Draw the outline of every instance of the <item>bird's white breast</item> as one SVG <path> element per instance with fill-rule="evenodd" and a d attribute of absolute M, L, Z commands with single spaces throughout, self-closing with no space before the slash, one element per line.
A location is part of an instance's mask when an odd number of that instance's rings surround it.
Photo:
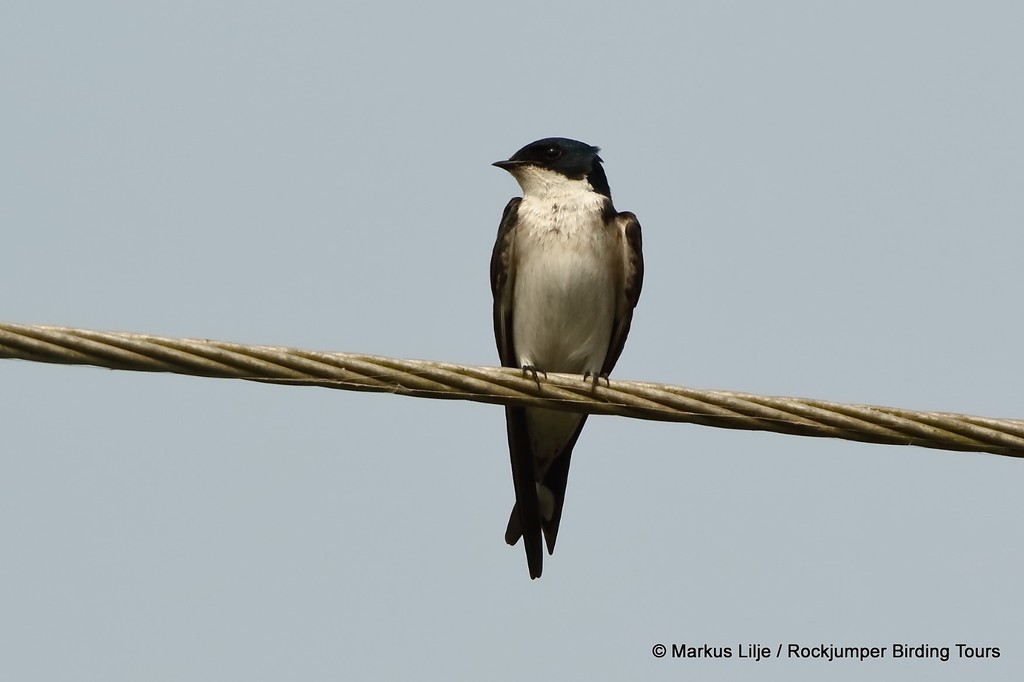
<path fill-rule="evenodd" d="M 603 219 L 607 198 L 594 192 L 588 183 L 535 167 L 527 167 L 515 173 L 525 193 L 519 205 L 513 248 L 516 264 L 512 300 L 513 326 L 512 333 L 518 364 L 543 371 L 599 375 L 609 348 L 621 277 L 621 243 L 614 220 L 606 224 Z M 542 481 L 547 469 L 573 436 L 584 415 L 529 407 L 526 411 L 538 479 Z"/>
<path fill-rule="evenodd" d="M 616 278 L 619 246 L 615 226 L 603 222 L 602 213 L 607 198 L 588 190 L 584 191 L 570 185 L 563 191 L 548 192 L 540 196 L 525 196 L 519 207 L 519 224 L 515 240 L 516 270 L 513 300 L 513 341 L 519 362 L 546 371 L 580 373 L 600 373 L 611 337 L 617 295 Z"/>

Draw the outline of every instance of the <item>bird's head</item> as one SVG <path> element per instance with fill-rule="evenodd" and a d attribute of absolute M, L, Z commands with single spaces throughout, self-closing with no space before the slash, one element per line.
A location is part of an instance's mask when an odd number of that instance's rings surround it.
<path fill-rule="evenodd" d="M 507 160 L 495 162 L 493 165 L 506 170 L 514 176 L 526 194 L 541 193 L 554 187 L 571 183 L 586 183 L 591 190 L 610 198 L 610 190 L 597 147 L 572 139 L 554 137 L 538 140 L 523 147 Z"/>

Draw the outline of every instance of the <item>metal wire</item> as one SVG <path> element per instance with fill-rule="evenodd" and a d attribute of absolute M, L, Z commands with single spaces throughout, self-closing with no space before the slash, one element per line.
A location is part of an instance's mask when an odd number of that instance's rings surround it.
<path fill-rule="evenodd" d="M 409 396 L 543 407 L 568 411 L 608 414 L 651 420 L 693 423 L 712 427 L 768 431 L 797 435 L 1024 457 L 1024 420 L 996 419 L 949 413 L 927 412 L 796 398 L 766 396 L 617 380 L 596 385 L 577 376 L 551 374 L 538 380 L 515 369 L 461 365 L 356 354 L 319 352 L 284 347 L 252 346 L 209 340 L 171 338 L 131 333 L 103 332 L 61 327 L 0 323 L 0 357 L 51 363 L 92 365 L 114 369 L 159 372 L 352 390 L 395 393 Z"/>

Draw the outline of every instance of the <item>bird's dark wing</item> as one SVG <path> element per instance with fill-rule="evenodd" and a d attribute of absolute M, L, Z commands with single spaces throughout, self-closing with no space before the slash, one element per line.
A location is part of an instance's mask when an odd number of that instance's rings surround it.
<path fill-rule="evenodd" d="M 523 539 L 531 578 L 541 577 L 543 557 L 540 514 L 536 488 L 534 458 L 524 408 L 508 406 L 506 410 L 507 433 L 516 500 L 505 537 L 508 544 L 515 544 L 521 535 Z M 515 280 L 514 237 L 521 198 L 512 198 L 505 208 L 492 255 L 490 268 L 493 308 L 494 334 L 501 364 L 508 367 L 520 367 L 514 347 L 512 294 Z"/>
<path fill-rule="evenodd" d="M 512 292 L 514 287 L 515 273 L 513 262 L 514 230 L 518 216 L 518 209 L 522 198 L 512 198 L 504 209 L 490 263 L 490 279 L 493 298 L 493 315 L 495 339 L 501 364 L 507 367 L 518 367 L 518 363 L 513 345 L 512 328 Z"/>
<path fill-rule="evenodd" d="M 547 520 L 542 519 L 543 532 L 549 554 L 553 553 L 563 507 L 571 456 L 574 447 L 587 420 L 587 415 L 583 414 L 580 419 L 578 426 L 559 455 L 555 458 L 544 477 L 543 485 L 551 491 L 554 502 L 551 519 Z"/>
<path fill-rule="evenodd" d="M 610 373 L 622 352 L 630 327 L 634 309 L 639 299 L 642 287 L 644 267 L 643 261 L 641 228 L 635 215 L 630 212 L 621 212 L 616 215 L 614 219 L 620 231 L 622 248 L 624 285 L 616 305 L 616 313 L 609 348 L 601 373 L 605 375 Z"/>

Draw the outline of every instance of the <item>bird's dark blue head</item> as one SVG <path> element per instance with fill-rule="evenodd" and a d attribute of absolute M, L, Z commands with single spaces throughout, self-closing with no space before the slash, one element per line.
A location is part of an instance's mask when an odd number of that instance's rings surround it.
<path fill-rule="evenodd" d="M 515 173 L 516 168 L 524 166 L 536 166 L 557 172 L 569 178 L 579 180 L 587 179 L 595 191 L 610 198 L 610 188 L 602 165 L 602 160 L 598 154 L 599 148 L 579 141 L 566 138 L 553 137 L 535 141 L 517 151 L 509 160 L 495 162 L 493 165 Z"/>

